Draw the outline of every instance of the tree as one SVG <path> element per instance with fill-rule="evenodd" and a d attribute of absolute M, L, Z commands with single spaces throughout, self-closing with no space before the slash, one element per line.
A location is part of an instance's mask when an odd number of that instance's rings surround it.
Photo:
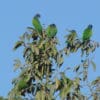
<path fill-rule="evenodd" d="M 89 82 L 88 77 L 88 71 L 90 64 L 92 65 L 94 70 L 96 70 L 96 66 L 94 62 L 90 56 L 95 50 L 96 48 L 100 46 L 99 43 L 89 39 L 88 41 L 83 41 L 83 39 L 78 37 L 77 31 L 73 30 L 68 30 L 69 34 L 65 36 L 66 41 L 65 42 L 66 46 L 62 49 L 60 50 L 56 47 L 59 46 L 60 48 L 60 44 L 58 39 L 56 35 L 57 33 L 57 29 L 55 24 L 50 24 L 47 28 L 43 28 L 42 24 L 40 22 L 38 18 L 38 21 L 34 22 L 32 27 L 27 27 L 28 31 L 24 33 L 16 43 L 14 47 L 14 50 L 18 49 L 19 47 L 23 47 L 23 53 L 24 63 L 23 63 L 18 59 L 15 60 L 14 68 L 15 72 L 16 70 L 20 70 L 20 73 L 18 77 L 12 80 L 13 87 L 11 91 L 9 92 L 8 97 L 9 100 L 22 100 L 26 98 L 26 99 L 31 100 L 56 100 L 57 97 L 61 100 L 88 100 L 92 98 L 94 99 L 92 100 L 99 100 L 100 96 L 100 77 L 98 77 L 94 80 L 91 82 Z M 75 65 L 71 67 L 67 67 L 65 66 L 62 70 L 62 66 L 65 61 L 65 60 L 67 56 L 78 52 L 82 53 L 81 54 L 81 58 L 80 63 L 79 65 Z M 85 96 L 84 91 L 81 90 L 85 87 L 90 91 Z M 72 70 L 73 76 L 71 77 L 67 76 L 68 70 Z M 40 32 L 40 28 L 38 28 L 38 25 L 42 27 Z"/>
<path fill-rule="evenodd" d="M 8 100 L 8 99 L 1 96 L 0 95 L 0 100 Z"/>

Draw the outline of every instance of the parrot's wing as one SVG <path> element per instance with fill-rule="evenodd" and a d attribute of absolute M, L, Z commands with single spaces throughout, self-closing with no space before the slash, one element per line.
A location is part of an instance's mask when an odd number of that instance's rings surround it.
<path fill-rule="evenodd" d="M 52 26 L 52 37 L 54 37 L 57 33 L 57 29 L 55 25 L 53 28 Z"/>
<path fill-rule="evenodd" d="M 46 33 L 49 38 L 51 34 L 51 29 L 49 25 L 46 30 Z"/>
<path fill-rule="evenodd" d="M 92 34 L 92 29 L 87 28 L 87 29 L 84 30 L 83 35 L 83 41 L 88 40 L 91 38 Z"/>
<path fill-rule="evenodd" d="M 82 41 L 90 40 L 90 39 L 92 35 L 92 27 L 93 27 L 90 23 L 87 28 L 84 30 L 82 39 L 84 40 Z"/>
<path fill-rule="evenodd" d="M 40 33 L 42 32 L 42 26 L 38 18 L 33 18 L 32 23 L 36 30 Z"/>
<path fill-rule="evenodd" d="M 50 25 L 49 25 L 46 30 L 46 33 L 49 38 L 50 38 L 54 37 L 57 33 L 57 28 L 55 26 L 53 27 Z"/>

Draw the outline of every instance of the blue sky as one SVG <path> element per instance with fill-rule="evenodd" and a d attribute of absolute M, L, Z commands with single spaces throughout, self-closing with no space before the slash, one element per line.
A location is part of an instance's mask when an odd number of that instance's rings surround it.
<path fill-rule="evenodd" d="M 97 41 L 100 42 L 100 0 L 0 0 L 0 95 L 7 96 L 8 91 L 10 90 L 12 86 L 11 84 L 11 80 L 15 77 L 17 73 L 13 72 L 13 60 L 16 58 L 21 58 L 21 55 L 22 51 L 20 50 L 15 51 L 17 52 L 13 52 L 12 48 L 13 48 L 14 43 L 18 40 L 19 36 L 25 32 L 27 26 L 31 26 L 32 25 L 31 22 L 32 18 L 36 13 L 40 13 L 41 15 L 41 22 L 47 25 L 51 23 L 55 23 L 57 26 L 59 30 L 58 32 L 58 36 L 63 43 L 63 37 L 66 33 L 66 29 L 76 29 L 80 36 L 85 27 L 89 24 L 93 24 L 93 34 L 94 32 L 92 39 Z M 93 79 L 97 76 L 99 75 L 100 76 L 99 72 L 100 70 L 100 64 L 98 59 L 100 59 L 100 57 L 99 53 L 100 49 L 97 49 L 95 53 L 94 52 L 95 57 L 95 61 L 97 66 L 97 69 L 95 73 L 91 71 L 90 77 Z M 76 62 L 77 60 L 78 59 L 73 59 L 74 61 L 72 62 Z"/>

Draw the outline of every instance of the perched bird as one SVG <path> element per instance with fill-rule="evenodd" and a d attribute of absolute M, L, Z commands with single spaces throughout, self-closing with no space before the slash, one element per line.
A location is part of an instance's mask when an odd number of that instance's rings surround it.
<path fill-rule="evenodd" d="M 47 36 L 50 38 L 52 38 L 56 36 L 57 32 L 57 28 L 55 24 L 51 24 L 47 27 L 46 32 Z"/>
<path fill-rule="evenodd" d="M 42 31 L 42 26 L 39 20 L 40 16 L 39 14 L 36 14 L 33 19 L 32 22 L 33 25 L 37 32 L 41 33 Z"/>
<path fill-rule="evenodd" d="M 71 30 L 68 32 L 70 32 L 67 36 L 67 41 L 66 42 L 68 46 L 68 47 L 73 45 L 73 43 L 76 38 L 77 34 L 75 30 Z"/>
<path fill-rule="evenodd" d="M 90 40 L 90 39 L 92 35 L 92 27 L 93 27 L 90 23 L 87 28 L 83 31 L 83 37 L 82 38 L 83 42 L 86 41 Z"/>

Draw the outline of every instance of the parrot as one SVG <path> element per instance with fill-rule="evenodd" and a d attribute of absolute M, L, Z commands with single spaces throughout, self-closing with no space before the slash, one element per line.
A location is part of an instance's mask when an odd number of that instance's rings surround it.
<path fill-rule="evenodd" d="M 22 91 L 20 90 L 24 89 L 28 87 L 28 85 L 25 80 L 20 80 L 18 84 L 18 91 Z"/>
<path fill-rule="evenodd" d="M 66 44 L 67 42 L 68 47 L 72 46 L 75 39 L 77 35 L 76 31 L 74 30 L 70 30 L 69 32 L 71 33 L 67 35 L 67 39 Z"/>
<path fill-rule="evenodd" d="M 52 38 L 56 36 L 57 32 L 57 28 L 55 24 L 51 24 L 47 27 L 46 32 L 47 36 L 50 38 Z"/>
<path fill-rule="evenodd" d="M 83 42 L 86 41 L 90 40 L 90 39 L 92 35 L 92 27 L 93 27 L 90 23 L 87 28 L 83 31 L 83 37 L 82 38 Z"/>
<path fill-rule="evenodd" d="M 33 25 L 37 32 L 38 31 L 40 33 L 42 33 L 42 26 L 39 20 L 40 16 L 40 14 L 36 14 L 33 19 L 32 22 Z"/>

